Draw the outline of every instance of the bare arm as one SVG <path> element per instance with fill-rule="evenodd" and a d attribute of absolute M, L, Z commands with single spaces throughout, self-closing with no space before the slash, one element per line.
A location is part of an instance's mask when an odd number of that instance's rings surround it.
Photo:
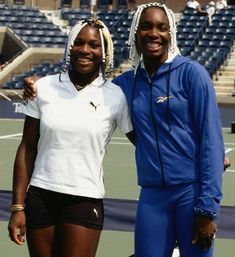
<path fill-rule="evenodd" d="M 13 177 L 13 186 L 12 205 L 24 205 L 24 202 L 28 185 L 33 171 L 34 163 L 37 153 L 37 147 L 39 136 L 39 126 L 40 120 L 36 119 L 26 116 L 24 125 L 23 136 L 20 144 L 17 150 L 14 166 Z M 24 209 L 19 211 L 12 212 L 8 227 L 9 233 L 11 240 L 20 245 L 24 243 L 25 225 L 25 216 Z"/>

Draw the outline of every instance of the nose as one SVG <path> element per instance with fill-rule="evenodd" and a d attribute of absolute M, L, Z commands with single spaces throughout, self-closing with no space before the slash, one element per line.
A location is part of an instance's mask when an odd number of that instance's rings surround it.
<path fill-rule="evenodd" d="M 149 34 L 150 36 L 154 37 L 158 37 L 159 35 L 159 29 L 158 29 L 154 27 L 155 28 L 152 28 Z"/>
<path fill-rule="evenodd" d="M 79 52 L 85 54 L 91 53 L 90 52 L 90 48 L 88 44 L 84 44 L 79 47 Z"/>

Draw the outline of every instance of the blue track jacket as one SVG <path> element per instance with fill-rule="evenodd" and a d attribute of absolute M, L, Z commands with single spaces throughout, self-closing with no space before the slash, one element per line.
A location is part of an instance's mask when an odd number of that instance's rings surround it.
<path fill-rule="evenodd" d="M 224 159 L 224 145 L 222 132 L 220 115 L 213 86 L 208 72 L 198 63 L 188 58 L 180 55 L 174 58 L 172 62 L 162 64 L 154 76 L 149 78 L 146 71 L 139 66 L 135 79 L 133 70 L 124 73 L 113 80 L 113 82 L 121 87 L 126 96 L 132 117 L 132 121 L 136 132 L 136 161 L 139 185 L 149 187 L 165 187 L 187 183 L 199 182 L 201 185 L 201 193 L 196 208 L 214 214 L 214 217 L 218 215 L 220 202 L 222 195 L 222 178 Z"/>

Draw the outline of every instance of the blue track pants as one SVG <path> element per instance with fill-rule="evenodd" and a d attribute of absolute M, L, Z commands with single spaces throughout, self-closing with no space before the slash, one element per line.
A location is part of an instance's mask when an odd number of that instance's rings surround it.
<path fill-rule="evenodd" d="M 162 188 L 150 188 L 142 187 L 141 189 L 139 202 L 137 212 L 135 234 L 135 257 L 171 257 L 174 249 L 175 241 L 177 240 L 179 247 L 180 257 L 213 257 L 213 245 L 209 250 L 205 251 L 201 250 L 198 246 L 192 244 L 194 221 L 194 209 L 199 193 L 199 185 L 195 183 L 193 184 L 186 184 Z"/>

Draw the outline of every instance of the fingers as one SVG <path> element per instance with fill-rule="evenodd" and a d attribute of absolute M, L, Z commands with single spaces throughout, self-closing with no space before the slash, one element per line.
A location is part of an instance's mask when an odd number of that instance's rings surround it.
<path fill-rule="evenodd" d="M 195 246 L 196 243 L 202 250 L 207 250 L 211 247 L 212 243 L 212 242 L 215 238 L 215 235 L 211 235 L 210 237 L 201 236 L 199 237 L 195 237 L 192 242 Z"/>
<path fill-rule="evenodd" d="M 9 236 L 12 241 L 19 245 L 23 245 L 25 241 L 24 234 L 25 236 L 25 232 L 24 228 L 17 229 L 16 227 L 9 229 Z"/>
<path fill-rule="evenodd" d="M 225 170 L 232 165 L 231 164 L 231 163 L 228 157 L 225 157 L 224 162 L 224 170 Z"/>
<path fill-rule="evenodd" d="M 201 239 L 200 237 L 197 243 L 200 248 L 204 250 L 206 250 L 210 248 L 212 244 L 212 240 L 206 237 L 204 238 L 201 237 Z"/>
<path fill-rule="evenodd" d="M 37 76 L 30 76 L 32 77 L 28 77 L 24 79 L 24 85 L 25 83 L 23 94 L 23 99 L 26 100 L 30 99 L 31 101 L 36 95 L 36 89 L 34 83 L 35 85 L 35 82 L 40 78 Z"/>
<path fill-rule="evenodd" d="M 192 243 L 195 244 L 197 244 L 201 249 L 206 250 L 210 248 L 212 244 L 212 242 L 215 238 L 216 236 L 217 226 L 215 221 L 210 219 L 205 216 L 197 216 L 196 219 L 194 235 Z"/>
<path fill-rule="evenodd" d="M 25 87 L 23 91 L 23 99 L 27 101 L 28 99 L 33 100 L 33 99 L 36 95 L 36 93 L 33 89 L 26 87 Z"/>
<path fill-rule="evenodd" d="M 9 236 L 12 241 L 19 245 L 23 245 L 25 241 L 25 237 L 24 239 L 25 233 L 25 215 L 24 211 L 18 211 L 12 213 L 8 226 Z"/>

